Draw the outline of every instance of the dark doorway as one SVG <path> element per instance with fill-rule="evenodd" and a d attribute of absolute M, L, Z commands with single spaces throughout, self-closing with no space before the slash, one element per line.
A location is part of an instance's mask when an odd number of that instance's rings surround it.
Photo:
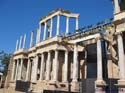
<path fill-rule="evenodd" d="M 87 78 L 96 78 L 97 76 L 97 57 L 96 48 L 96 44 L 91 44 L 87 46 Z"/>

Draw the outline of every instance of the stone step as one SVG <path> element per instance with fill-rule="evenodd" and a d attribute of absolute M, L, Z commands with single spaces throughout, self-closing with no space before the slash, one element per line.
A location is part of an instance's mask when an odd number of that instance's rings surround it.
<path fill-rule="evenodd" d="M 10 89 L 0 89 L 0 93 L 22 93 L 24 92 L 20 92 Z"/>

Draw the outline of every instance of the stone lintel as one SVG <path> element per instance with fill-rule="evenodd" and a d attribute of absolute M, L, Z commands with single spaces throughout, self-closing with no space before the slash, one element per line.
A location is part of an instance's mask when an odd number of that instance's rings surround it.
<path fill-rule="evenodd" d="M 47 40 L 45 40 L 37 44 L 36 47 L 39 47 L 47 45 L 54 42 L 61 42 L 62 41 L 62 37 L 58 36 L 51 38 Z"/>
<path fill-rule="evenodd" d="M 117 25 L 118 24 L 122 24 L 120 23 L 125 22 L 125 11 L 118 13 L 114 15 L 114 22 L 113 23 Z"/>
<path fill-rule="evenodd" d="M 97 34 L 86 36 L 88 37 L 85 37 L 74 40 L 73 44 L 74 42 L 74 44 L 82 41 L 86 41 L 98 38 L 99 36 L 100 38 L 100 34 L 98 32 Z"/>
<path fill-rule="evenodd" d="M 40 24 L 41 24 L 54 17 L 58 15 L 61 15 L 69 17 L 79 17 L 79 14 L 74 13 L 70 13 L 70 12 L 62 9 L 58 9 L 54 11 L 49 14 L 47 14 L 49 15 L 44 17 L 40 20 Z"/>
<path fill-rule="evenodd" d="M 19 50 L 15 52 L 14 51 L 14 55 L 23 54 L 25 54 L 29 51 L 25 49 L 21 49 Z"/>

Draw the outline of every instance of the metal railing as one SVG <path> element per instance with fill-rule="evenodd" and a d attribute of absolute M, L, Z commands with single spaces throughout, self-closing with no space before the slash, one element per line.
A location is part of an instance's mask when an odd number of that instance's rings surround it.
<path fill-rule="evenodd" d="M 96 25 L 92 26 L 92 25 L 78 29 L 79 30 L 75 31 L 76 33 L 71 34 L 62 36 L 64 41 L 67 40 L 73 40 L 78 38 L 83 37 L 94 34 L 99 33 L 104 30 L 108 30 L 110 28 L 108 27 L 113 27 L 113 23 L 112 25 L 113 21 L 113 18 L 110 18 L 110 19 L 100 22 L 99 21 Z"/>

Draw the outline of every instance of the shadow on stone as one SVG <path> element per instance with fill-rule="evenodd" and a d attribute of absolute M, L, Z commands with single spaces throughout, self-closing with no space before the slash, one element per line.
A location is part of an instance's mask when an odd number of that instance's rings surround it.
<path fill-rule="evenodd" d="M 30 87 L 30 82 L 26 82 L 18 80 L 16 82 L 16 86 L 15 90 L 18 91 L 23 92 L 27 92 Z"/>

